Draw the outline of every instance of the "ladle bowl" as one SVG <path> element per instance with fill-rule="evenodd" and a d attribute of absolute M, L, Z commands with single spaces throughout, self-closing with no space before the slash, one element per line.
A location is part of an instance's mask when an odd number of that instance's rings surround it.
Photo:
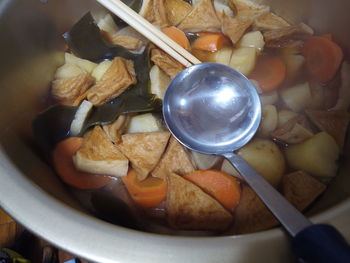
<path fill-rule="evenodd" d="M 170 84 L 165 95 L 164 102 L 163 112 L 165 120 L 168 126 L 178 140 L 190 149 L 204 153 L 217 154 L 221 154 L 231 152 L 244 146 L 254 135 L 258 129 L 261 118 L 261 107 L 259 97 L 252 83 L 243 75 L 237 71 L 225 65 L 214 63 L 202 63 L 202 64 L 191 67 L 181 72 Z"/>

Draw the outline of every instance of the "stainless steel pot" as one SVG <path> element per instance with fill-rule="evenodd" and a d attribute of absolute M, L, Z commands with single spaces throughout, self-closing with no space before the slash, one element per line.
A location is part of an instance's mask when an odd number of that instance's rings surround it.
<path fill-rule="evenodd" d="M 31 121 L 40 108 L 49 83 L 57 66 L 63 63 L 63 41 L 60 35 L 65 31 L 88 10 L 101 8 L 93 1 L 81 0 L 0 0 L 0 31 L 1 35 L 0 48 L 1 59 L 0 74 L 0 124 L 0 206 L 31 231 L 59 247 L 63 248 L 80 256 L 98 262 L 235 262 L 287 262 L 292 260 L 286 236 L 280 228 L 248 235 L 220 237 L 177 237 L 139 232 L 107 223 L 92 216 L 79 205 L 56 177 L 44 161 L 38 156 L 31 134 Z M 271 0 L 270 4 L 275 11 L 292 22 L 304 21 L 320 33 L 331 32 L 349 56 L 350 46 L 349 14 L 350 4 L 349 0 Z M 309 214 L 313 222 L 328 222 L 336 227 L 350 240 L 350 178 L 348 174 L 350 170 L 350 146 L 348 142 L 345 158 L 342 162 L 340 174 L 332 183 L 326 193 Z"/>

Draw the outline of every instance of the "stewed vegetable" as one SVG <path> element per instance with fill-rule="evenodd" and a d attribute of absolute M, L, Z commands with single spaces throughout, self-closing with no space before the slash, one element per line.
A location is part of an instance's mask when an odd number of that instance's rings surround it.
<path fill-rule="evenodd" d="M 182 230 L 198 230 L 224 234 L 245 233 L 263 230 L 278 225 L 277 221 L 231 165 L 221 158 L 193 153 L 184 148 L 168 131 L 162 119 L 161 102 L 170 80 L 183 70 L 183 66 L 155 45 L 150 43 L 134 30 L 106 12 L 98 15 L 89 13 L 82 17 L 64 36 L 68 48 L 65 52 L 65 62 L 57 70 L 51 86 L 49 99 L 53 104 L 32 122 L 38 144 L 58 175 L 73 191 L 83 204 L 98 216 L 111 221 L 121 215 L 106 207 L 123 206 L 123 213 L 138 229 L 162 233 L 178 233 Z M 263 116 L 259 129 L 252 141 L 236 152 L 242 157 L 301 211 L 307 209 L 325 189 L 330 179 L 336 176 L 350 118 L 347 110 L 350 103 L 349 77 L 350 67 L 344 59 L 342 50 L 330 35 L 315 36 L 313 30 L 305 23 L 291 24 L 266 6 L 249 0 L 201 0 L 195 1 L 173 0 L 144 0 L 141 6 L 133 5 L 136 11 L 203 62 L 216 62 L 232 67 L 248 77 L 256 88 L 261 99 Z"/>

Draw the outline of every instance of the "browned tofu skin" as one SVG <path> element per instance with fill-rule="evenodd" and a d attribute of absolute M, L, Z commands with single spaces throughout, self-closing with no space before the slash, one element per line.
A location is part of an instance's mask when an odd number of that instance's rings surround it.
<path fill-rule="evenodd" d="M 170 24 L 175 26 L 179 24 L 192 10 L 193 9 L 191 5 L 183 0 L 166 0 L 165 3 L 166 10 L 168 19 L 169 19 Z"/>
<path fill-rule="evenodd" d="M 100 126 L 95 126 L 92 131 L 85 136 L 84 141 L 82 147 L 78 150 L 73 159 L 75 165 L 78 170 L 94 174 L 100 174 L 114 176 L 126 176 L 128 169 L 128 159 L 119 151 L 117 146 L 112 143 L 108 138 L 103 130 Z"/>
<path fill-rule="evenodd" d="M 171 78 L 173 78 L 184 69 L 184 66 L 174 59 L 168 55 L 163 51 L 159 49 L 156 48 L 151 50 L 151 61 L 153 62 L 160 68 Z"/>
<path fill-rule="evenodd" d="M 136 38 L 130 36 L 124 35 L 112 34 L 104 31 L 103 34 L 104 37 L 110 44 L 123 46 L 125 48 L 131 50 L 139 50 L 142 46 L 143 45 L 142 41 Z"/>
<path fill-rule="evenodd" d="M 147 178 L 150 172 L 152 171 L 159 161 L 167 145 L 170 136 L 170 132 L 151 132 L 147 133 L 134 133 L 126 134 L 122 135 L 122 141 L 119 145 L 119 148 L 123 153 L 130 161 L 133 168 L 136 171 L 138 180 L 143 180 Z"/>
<path fill-rule="evenodd" d="M 200 189 L 199 187 L 175 173 L 168 175 L 168 184 L 167 207 L 168 222 L 171 227 L 176 229 L 199 230 L 212 230 L 221 231 L 226 230 L 232 221 L 232 216 L 220 203 Z"/>
<path fill-rule="evenodd" d="M 224 14 L 222 17 L 222 31 L 225 35 L 229 37 L 233 44 L 235 44 L 240 40 L 243 35 L 252 24 L 253 20 L 249 18 L 242 18 L 236 17 L 238 18 L 232 18 Z"/>
<path fill-rule="evenodd" d="M 185 175 L 195 171 L 195 168 L 192 162 L 188 152 L 174 137 L 171 137 L 169 144 L 161 160 L 152 173 L 153 176 L 164 179 L 166 178 L 167 174 L 174 173 L 181 175 Z"/>
<path fill-rule="evenodd" d="M 178 26 L 182 30 L 188 32 L 212 31 L 216 32 L 220 31 L 221 27 L 221 22 L 217 16 L 216 11 L 213 4 L 213 0 L 202 0 L 183 20 Z"/>
<path fill-rule="evenodd" d="M 136 83 L 136 76 L 134 68 L 133 62 L 120 57 L 116 57 L 113 61 L 111 65 L 102 77 L 94 86 L 90 88 L 87 94 L 88 100 L 95 105 L 100 105 L 107 101 L 112 99 L 118 96 L 127 89 L 127 88 Z"/>
<path fill-rule="evenodd" d="M 148 0 L 144 11 L 142 15 L 151 23 L 161 28 L 165 27 L 170 26 L 170 23 L 167 16 L 164 0 Z"/>
<path fill-rule="evenodd" d="M 131 116 L 127 114 L 128 115 L 120 115 L 114 122 L 110 124 L 104 125 L 102 127 L 105 132 L 107 136 L 112 142 L 117 144 L 121 142 L 121 137 L 127 126 L 130 121 L 131 117 Z"/>
<path fill-rule="evenodd" d="M 52 83 L 52 95 L 59 100 L 61 100 L 72 101 L 76 99 L 82 94 L 87 91 L 90 86 L 94 83 L 94 78 L 89 75 L 91 74 L 85 73 L 74 77 L 62 79 L 54 80 Z"/>
<path fill-rule="evenodd" d="M 271 30 L 279 29 L 281 28 L 290 26 L 290 24 L 281 17 L 271 12 L 263 14 L 255 19 L 254 24 L 254 30 L 264 31 Z"/>
<path fill-rule="evenodd" d="M 312 35 L 313 35 L 313 31 L 310 27 L 303 23 L 299 23 L 301 24 L 280 28 L 281 29 L 270 30 L 263 33 L 264 38 L 266 47 L 278 48 L 282 48 L 287 46 L 290 45 L 296 41 L 303 40 L 301 39 L 306 39 Z"/>
<path fill-rule="evenodd" d="M 342 149 L 345 139 L 347 129 L 350 119 L 350 115 L 347 111 L 335 110 L 328 111 L 314 110 L 306 110 L 306 114 L 315 125 L 322 131 L 324 131 L 331 135 L 336 141 L 341 150 Z"/>
<path fill-rule="evenodd" d="M 310 128 L 306 119 L 304 115 L 300 115 L 288 121 L 278 129 L 272 132 L 271 135 L 274 139 L 275 138 L 280 141 L 284 142 L 288 144 L 295 144 L 300 143 L 310 138 L 314 135 Z"/>
<path fill-rule="evenodd" d="M 297 171 L 286 175 L 283 178 L 281 186 L 281 190 L 286 199 L 290 201 L 299 211 L 303 211 L 326 189 L 326 185 L 322 183 L 312 176 L 305 172 L 301 171 Z"/>

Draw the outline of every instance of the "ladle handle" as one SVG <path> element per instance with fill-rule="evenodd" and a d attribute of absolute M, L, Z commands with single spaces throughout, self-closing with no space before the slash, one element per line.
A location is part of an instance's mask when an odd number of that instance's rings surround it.
<path fill-rule="evenodd" d="M 302 230 L 312 224 L 308 219 L 304 216 L 292 205 L 273 187 L 250 166 L 244 159 L 237 155 L 233 153 L 227 153 L 222 155 L 231 162 L 231 163 L 242 176 L 248 184 L 256 193 L 269 209 L 275 216 L 284 227 L 293 237 Z"/>
<path fill-rule="evenodd" d="M 332 226 L 324 224 L 315 224 L 303 230 L 294 237 L 292 241 L 292 246 L 294 254 L 299 258 L 303 259 L 303 262 L 316 263 L 329 263 L 327 262 L 337 263 L 350 262 L 350 247 L 347 243 L 343 236 Z"/>

